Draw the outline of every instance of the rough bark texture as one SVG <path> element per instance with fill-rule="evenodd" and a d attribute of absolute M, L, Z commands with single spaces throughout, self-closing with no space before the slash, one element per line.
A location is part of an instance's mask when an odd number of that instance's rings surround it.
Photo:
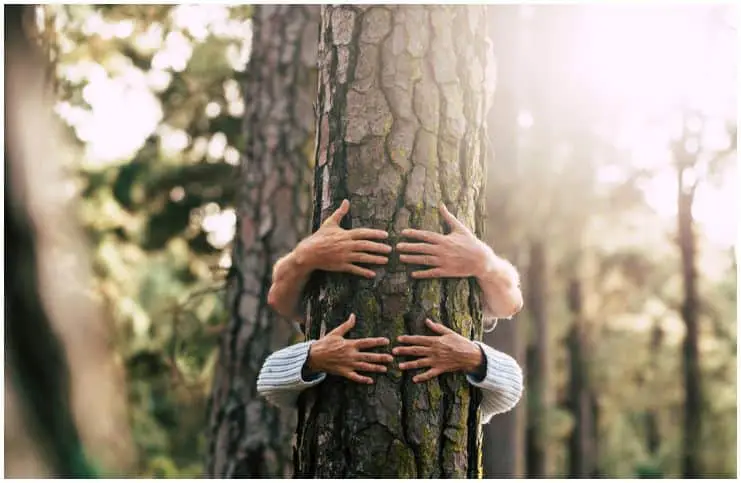
<path fill-rule="evenodd" d="M 255 382 L 263 362 L 270 353 L 289 344 L 297 333 L 291 322 L 276 315 L 266 303 L 274 263 L 293 248 L 308 232 L 310 216 L 310 192 L 314 118 L 313 105 L 316 93 L 316 48 L 319 29 L 319 6 L 257 5 L 253 19 L 253 47 L 245 87 L 245 132 L 248 140 L 240 177 L 242 192 L 238 205 L 238 221 L 227 297 L 232 316 L 222 338 L 209 412 L 209 449 L 206 473 L 210 477 L 286 477 L 291 475 L 291 441 L 295 426 L 295 414 L 291 411 L 279 411 L 257 395 Z"/>
<path fill-rule="evenodd" d="M 487 241 L 497 253 L 507 258 L 517 265 L 519 247 L 514 229 L 519 218 L 511 202 L 517 188 L 516 165 L 519 153 L 517 121 L 519 97 L 518 89 L 521 72 L 519 63 L 522 28 L 520 24 L 519 6 L 498 5 L 488 7 L 490 33 L 496 65 L 497 79 L 492 108 L 489 113 L 490 162 L 488 167 L 487 200 L 488 211 L 487 230 L 489 237 Z M 518 404 L 513 410 L 495 417 L 483 430 L 483 465 L 485 478 L 510 478 L 522 476 L 524 467 L 524 442 L 525 404 Z M 501 320 L 493 332 L 484 335 L 484 342 L 514 357 L 522 367 L 525 363 L 520 320 Z"/>
<path fill-rule="evenodd" d="M 347 197 L 352 207 L 343 224 L 346 228 L 369 227 L 390 230 L 390 243 L 397 243 L 401 229 L 412 227 L 443 232 L 438 206 L 443 200 L 462 221 L 482 235 L 485 169 L 486 23 L 484 7 L 416 6 L 323 6 L 319 56 L 320 74 L 314 228 Z M 375 377 L 376 383 L 369 387 L 333 377 L 301 396 L 295 465 L 298 477 L 479 477 L 481 435 L 478 408 L 481 392 L 469 385 L 462 374 L 447 374 L 423 384 L 411 383 L 412 373 L 402 373 L 394 362 L 387 374 Z M 456 279 L 415 282 L 410 275 L 412 268 L 400 264 L 395 253 L 374 281 L 338 274 L 317 274 L 311 285 L 307 331 L 312 339 L 337 326 L 354 312 L 358 322 L 349 337 L 385 336 L 394 341 L 401 334 L 427 334 L 423 319 L 430 317 L 473 339 L 481 339 L 481 312 L 478 288 L 473 280 Z"/>
<path fill-rule="evenodd" d="M 686 330 L 682 351 L 685 398 L 684 427 L 682 449 L 682 474 L 684 478 L 697 477 L 700 473 L 700 453 L 702 405 L 701 378 L 699 355 L 699 334 L 696 247 L 692 209 L 697 183 L 689 180 L 688 172 L 696 162 L 695 156 L 687 152 L 683 142 L 676 144 L 674 151 L 676 160 L 678 193 L 677 200 L 678 210 L 677 214 L 678 228 L 677 238 L 681 257 L 681 269 L 683 281 L 683 298 L 681 308 L 681 314 Z M 690 135 L 686 131 L 683 141 Z"/>
<path fill-rule="evenodd" d="M 547 319 L 547 306 L 546 272 L 547 268 L 546 249 L 542 240 L 533 240 L 530 245 L 529 259 L 525 287 L 526 305 L 533 329 L 534 341 L 527 354 L 527 378 L 528 390 L 527 409 L 528 407 L 526 452 L 527 458 L 527 477 L 532 478 L 543 478 L 548 476 L 548 459 L 547 418 L 549 409 L 548 388 L 549 333 Z"/>

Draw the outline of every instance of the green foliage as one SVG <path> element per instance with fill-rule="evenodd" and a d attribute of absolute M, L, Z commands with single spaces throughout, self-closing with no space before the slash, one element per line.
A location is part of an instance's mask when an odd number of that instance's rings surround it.
<path fill-rule="evenodd" d="M 47 7 L 57 26 L 60 114 L 78 141 L 81 154 L 70 166 L 82 200 L 78 212 L 93 249 L 96 289 L 111 311 L 116 325 L 115 347 L 126 368 L 131 421 L 140 458 L 137 475 L 155 478 L 199 477 L 205 449 L 206 406 L 219 331 L 228 317 L 223 288 L 234 222 L 233 205 L 237 195 L 236 172 L 244 144 L 240 81 L 248 68 L 251 6 L 189 5 L 68 5 Z M 516 93 L 519 110 L 527 110 L 533 125 L 518 130 L 517 160 L 494 160 L 498 176 L 488 188 L 497 195 L 489 229 L 496 249 L 506 246 L 522 271 L 528 266 L 522 250 L 535 235 L 546 241 L 550 273 L 546 293 L 552 368 L 544 433 L 554 456 L 550 473 L 563 476 L 568 461 L 566 441 L 574 427 L 574 417 L 566 409 L 569 353 L 565 341 L 572 323 L 565 297 L 577 258 L 585 291 L 584 310 L 587 345 L 587 374 L 598 401 L 599 473 L 611 477 L 670 477 L 678 475 L 683 401 L 681 367 L 683 327 L 678 312 L 682 291 L 673 219 L 660 215 L 649 203 L 649 184 L 672 166 L 639 166 L 619 140 L 619 113 L 598 108 L 572 84 L 552 37 L 536 38 L 535 51 L 517 54 L 531 63 L 529 76 L 547 78 L 551 84 Z M 706 399 L 701 446 L 706 473 L 711 476 L 736 474 L 736 265 L 733 251 L 718 247 L 698 229 L 702 367 Z M 645 419 L 655 413 L 660 441 L 655 455 L 649 452 Z M 710 181 L 722 180 L 730 156 L 716 158 L 706 167 Z M 661 334 L 658 344 L 651 345 L 655 328 Z M 105 91 L 112 104 L 100 97 L 96 91 Z M 532 328 L 525 326 L 524 335 L 533 339 Z M 312 159 L 312 145 L 306 145 L 307 159 Z"/>
<path fill-rule="evenodd" d="M 126 366 L 131 420 L 140 457 L 139 473 L 152 477 L 195 477 L 201 474 L 206 406 L 219 330 L 226 320 L 223 286 L 234 219 L 230 211 L 236 195 L 235 172 L 239 159 L 237 147 L 242 145 L 241 118 L 243 107 L 238 81 L 249 45 L 249 7 L 129 5 L 49 6 L 47 12 L 56 17 L 61 54 L 57 67 L 63 101 L 59 111 L 85 151 L 73 168 L 81 190 L 80 216 L 94 249 L 94 266 L 100 292 L 112 310 L 116 326 L 116 347 Z M 141 104 L 121 105 L 120 120 L 99 115 L 108 101 L 91 94 L 107 82 L 125 86 L 120 95 L 138 92 L 131 100 L 151 98 L 155 111 L 143 109 Z M 120 132 L 108 144 L 117 145 L 118 137 L 130 141 L 119 149 L 91 151 L 89 131 L 101 122 Z M 150 131 L 142 128 L 138 139 L 126 133 L 139 125 L 151 126 Z"/>

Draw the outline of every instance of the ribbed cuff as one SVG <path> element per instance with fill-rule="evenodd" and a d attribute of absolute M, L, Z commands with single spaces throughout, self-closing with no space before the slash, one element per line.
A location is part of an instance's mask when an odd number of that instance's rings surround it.
<path fill-rule="evenodd" d="M 483 399 L 481 404 L 482 416 L 482 422 L 486 422 L 495 414 L 506 412 L 510 410 L 519 402 L 523 389 L 523 377 L 522 370 L 516 360 L 504 353 L 496 350 L 483 343 L 475 342 L 485 353 L 487 366 L 486 376 L 480 381 L 470 375 L 466 376 L 469 383 L 483 390 Z"/>
<path fill-rule="evenodd" d="M 311 340 L 287 347 L 276 352 L 267 358 L 258 377 L 257 388 L 260 393 L 270 392 L 278 390 L 289 390 L 294 389 L 299 391 L 315 385 L 323 381 L 326 377 L 326 373 L 319 373 L 312 375 L 311 379 L 305 380 L 302 374 L 304 365 L 307 359 L 310 347 L 315 341 Z"/>

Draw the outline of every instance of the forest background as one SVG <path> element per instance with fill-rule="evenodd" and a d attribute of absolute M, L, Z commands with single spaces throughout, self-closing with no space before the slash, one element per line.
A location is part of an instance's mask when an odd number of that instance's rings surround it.
<path fill-rule="evenodd" d="M 489 159 L 487 241 L 521 270 L 527 306 L 515 320 L 501 322 L 488 341 L 512 353 L 527 369 L 526 395 L 515 412 L 497 417 L 485 433 L 488 465 L 506 467 L 511 476 L 573 476 L 575 458 L 586 462 L 590 475 L 613 477 L 686 475 L 682 452 L 688 445 L 700 463 L 694 476 L 730 477 L 736 475 L 737 363 L 736 337 L 738 177 L 736 160 L 738 20 L 732 5 L 663 6 L 490 6 L 497 73 L 490 139 L 499 152 Z M 118 382 L 104 386 L 126 405 L 97 419 L 82 436 L 100 467 L 137 476 L 199 477 L 204 471 L 208 406 L 221 333 L 229 317 L 224 285 L 232 263 L 239 175 L 246 135 L 243 118 L 248 102 L 242 87 L 250 68 L 253 6 L 187 5 L 50 5 L 37 9 L 39 38 L 51 62 L 49 79 L 55 90 L 55 111 L 71 148 L 59 153 L 64 182 L 42 187 L 74 210 L 92 259 L 92 283 L 82 290 L 105 309 L 105 351 Z M 65 268 L 80 262 L 73 256 L 57 258 L 53 273 L 64 279 Z M 687 444 L 687 426 L 700 427 L 699 439 Z M 697 371 L 693 373 L 688 334 L 697 351 Z M 503 463 L 490 455 L 504 447 L 512 449 Z M 306 146 L 306 164 L 313 165 L 313 142 Z M 12 426 L 6 428 L 6 449 L 15 439 Z M 687 401 L 698 401 L 694 408 L 687 423 Z"/>

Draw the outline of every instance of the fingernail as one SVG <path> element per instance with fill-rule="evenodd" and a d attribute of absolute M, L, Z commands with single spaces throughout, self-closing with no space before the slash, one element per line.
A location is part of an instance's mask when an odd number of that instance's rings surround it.
<path fill-rule="evenodd" d="M 398 354 L 398 351 L 395 347 L 392 351 L 393 354 Z"/>

